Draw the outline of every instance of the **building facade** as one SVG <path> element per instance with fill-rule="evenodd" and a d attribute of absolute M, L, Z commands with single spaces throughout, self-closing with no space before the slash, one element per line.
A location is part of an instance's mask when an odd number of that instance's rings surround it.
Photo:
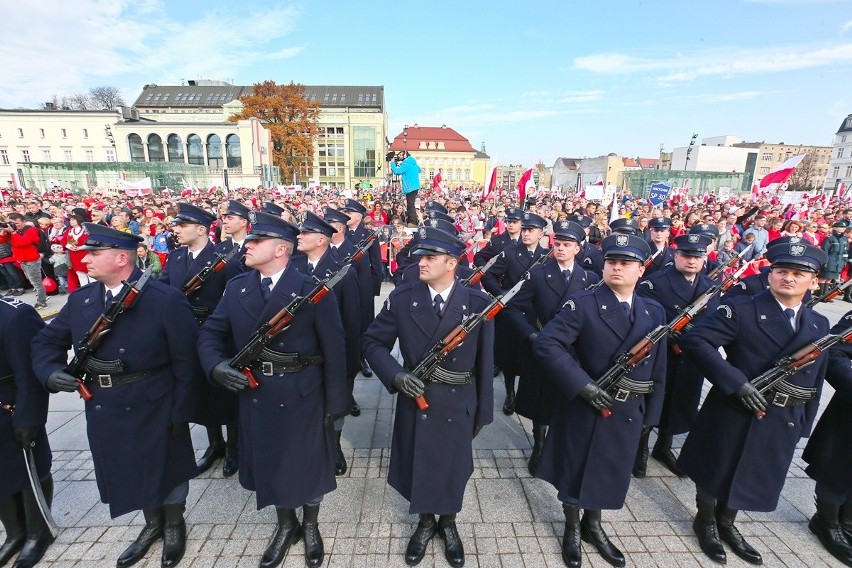
<path fill-rule="evenodd" d="M 484 144 L 481 151 L 475 150 L 467 139 L 449 126 L 431 127 L 415 125 L 407 126 L 391 142 L 391 151 L 407 151 L 416 159 L 421 168 L 421 183 L 425 187 L 431 187 L 434 176 L 440 171 L 444 187 L 454 188 L 460 186 L 469 189 L 484 185 L 486 176 L 490 173 L 490 157 L 485 153 Z M 500 182 L 498 170 L 498 186 Z"/>
<path fill-rule="evenodd" d="M 849 114 L 843 121 L 835 135 L 825 178 L 823 185 L 824 190 L 835 190 L 842 183 L 847 192 L 852 185 L 852 114 Z"/>

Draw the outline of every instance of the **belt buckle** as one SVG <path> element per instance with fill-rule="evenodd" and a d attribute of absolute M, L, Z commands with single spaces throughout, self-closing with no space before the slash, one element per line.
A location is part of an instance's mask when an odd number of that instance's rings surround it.
<path fill-rule="evenodd" d="M 790 395 L 778 392 L 776 392 L 772 400 L 772 404 L 779 407 L 786 407 L 790 399 Z"/>
<path fill-rule="evenodd" d="M 261 363 L 262 369 L 262 374 L 265 376 L 273 376 L 274 372 L 274 370 L 273 363 L 271 362 L 266 361 Z"/>
<path fill-rule="evenodd" d="M 629 399 L 630 391 L 626 389 L 619 388 L 615 394 L 614 397 L 615 400 L 621 402 L 625 402 Z"/>
<path fill-rule="evenodd" d="M 101 388 L 109 388 L 113 387 L 111 375 L 109 374 L 102 374 L 97 376 L 99 384 Z"/>

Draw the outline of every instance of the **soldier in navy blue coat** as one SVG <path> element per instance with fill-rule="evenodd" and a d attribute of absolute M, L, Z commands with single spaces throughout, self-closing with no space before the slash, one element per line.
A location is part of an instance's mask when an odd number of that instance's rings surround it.
<path fill-rule="evenodd" d="M 540 257 L 548 255 L 549 251 L 539 244 L 543 234 L 543 230 L 547 223 L 545 219 L 534 213 L 525 212 L 522 217 L 521 239 L 519 244 L 507 246 L 490 270 L 485 273 L 481 281 L 485 290 L 493 296 L 498 296 L 510 289 L 519 281 Z M 503 374 L 506 392 L 503 410 L 504 414 L 511 415 L 515 410 L 515 378 L 519 372 L 520 350 L 524 344 L 526 338 L 517 336 L 505 312 L 500 312 L 495 321 L 495 327 L 494 358 Z"/>
<path fill-rule="evenodd" d="M 165 267 L 158 280 L 182 291 L 190 280 L 218 260 L 224 252 L 217 253 L 216 248 L 209 240 L 209 227 L 215 219 L 213 215 L 200 208 L 187 203 L 178 203 L 178 213 L 173 222 L 173 232 L 180 247 L 170 253 Z M 209 445 L 203 456 L 197 463 L 199 475 L 208 470 L 219 459 L 224 458 L 223 475 L 230 478 L 238 469 L 237 401 L 234 394 L 205 380 L 203 376 L 199 375 L 200 396 L 197 408 L 197 415 L 193 421 L 206 427 Z M 228 280 L 243 271 L 239 252 L 218 272 L 210 272 L 200 288 L 188 297 L 197 322 L 200 326 L 215 308 L 221 298 Z M 227 444 L 222 434 L 222 425 L 227 427 Z"/>
<path fill-rule="evenodd" d="M 649 266 L 646 267 L 643 280 L 647 279 L 653 274 L 669 266 L 674 263 L 674 251 L 669 245 L 670 230 L 672 223 L 671 219 L 667 217 L 656 217 L 649 220 L 650 235 L 649 244 L 652 256 L 659 251 L 659 252 Z"/>
<path fill-rule="evenodd" d="M 416 248 L 417 243 L 416 232 L 413 237 L 400 249 L 395 258 L 397 263 L 397 267 L 393 275 L 392 280 L 395 286 L 400 285 L 403 281 L 405 271 L 412 265 L 417 265 L 417 258 L 410 253 Z M 459 230 L 455 229 L 453 218 L 447 214 L 447 209 L 442 205 L 433 201 L 427 202 L 425 213 L 426 217 L 421 224 L 425 226 L 427 221 L 434 223 L 430 226 L 441 226 L 445 231 L 447 226 L 452 226 L 457 234 Z M 440 221 L 441 225 L 433 224 Z"/>
<path fill-rule="evenodd" d="M 766 255 L 772 264 L 769 276 L 770 289 L 752 297 L 744 296 L 733 298 L 697 323 L 681 340 L 681 347 L 713 385 L 684 444 L 677 464 L 696 484 L 698 511 L 693 526 L 702 550 L 714 561 L 725 562 L 726 555 L 722 542 L 727 543 L 739 557 L 756 565 L 762 562 L 761 554 L 745 541 L 734 525 L 738 509 L 769 512 L 775 510 L 797 442 L 809 434 L 816 413 L 828 355 L 820 356 L 814 363 L 788 378 L 773 391 L 762 393 L 749 381 L 773 366 L 779 359 L 826 335 L 829 329 L 826 318 L 804 305 L 803 299 L 826 259 L 824 251 L 804 243 L 771 246 Z M 724 347 L 727 359 L 720 354 L 719 347 Z M 799 396 L 787 396 L 791 389 Z M 765 413 L 764 419 L 755 418 L 760 413 Z"/>
<path fill-rule="evenodd" d="M 180 291 L 156 280 L 148 280 L 131 308 L 118 315 L 112 328 L 87 363 L 85 378 L 93 397 L 84 404 L 89 441 L 101 501 L 108 504 L 113 518 L 142 508 L 147 523 L 138 537 L 118 559 L 119 568 L 139 562 L 156 539 L 163 538 L 162 566 L 175 566 L 185 551 L 186 529 L 183 515 L 189 480 L 197 474 L 188 423 L 194 419 L 198 393 L 199 362 L 195 346 L 198 330 L 189 302 Z M 77 387 L 76 379 L 63 371 L 68 361 L 68 349 L 79 344 L 109 303 L 122 292 L 123 282 L 136 282 L 142 274 L 133 262 L 140 237 L 88 222 L 84 225 L 89 235 L 83 249 L 89 251 L 83 259 L 94 282 L 75 291 L 55 319 L 36 336 L 32 349 L 34 372 L 50 391 L 73 392 Z"/>
<path fill-rule="evenodd" d="M 629 374 L 632 385 L 616 385 L 610 390 L 602 389 L 596 382 L 611 366 L 615 360 L 665 321 L 664 309 L 657 303 L 634 293 L 650 250 L 646 240 L 634 235 L 611 235 L 602 240 L 605 263 L 602 285 L 595 289 L 576 293 L 543 329 L 534 343 L 534 352 L 549 379 L 555 382 L 561 395 L 551 420 L 536 476 L 552 484 L 557 490 L 566 518 L 561 557 L 567 566 L 581 566 L 580 538 L 593 544 L 606 561 L 615 566 L 625 566 L 624 556 L 607 537 L 601 524 L 601 509 L 621 509 L 628 490 L 635 451 L 644 425 L 655 425 L 659 418 L 664 392 L 666 350 L 658 344 L 652 348 L 650 356 Z M 586 510 L 580 522 L 580 509 Z"/>
<path fill-rule="evenodd" d="M 492 236 L 488 244 L 477 252 L 474 256 L 474 265 L 478 267 L 483 266 L 492 258 L 500 253 L 509 246 L 520 243 L 521 225 L 523 211 L 519 208 L 506 208 L 505 215 L 506 232 Z"/>
<path fill-rule="evenodd" d="M 528 465 L 530 474 L 534 476 L 538 465 L 553 407 L 558 395 L 555 385 L 548 379 L 530 349 L 543 326 L 553 318 L 572 294 L 586 289 L 600 280 L 594 272 L 583 269 L 575 259 L 585 238 L 585 232 L 579 224 L 569 221 L 557 221 L 553 226 L 554 235 L 553 256 L 542 265 L 530 269 L 529 280 L 507 305 L 504 311 L 516 336 L 524 340 L 527 348 L 523 350 L 521 369 L 516 402 L 516 409 L 519 414 L 533 421 L 533 446 Z"/>
<path fill-rule="evenodd" d="M 586 235 L 586 239 L 582 245 L 582 248 L 576 259 L 584 269 L 593 271 L 600 277 L 602 274 L 604 263 L 604 259 L 601 249 L 588 241 L 589 229 L 593 221 L 590 216 L 576 214 L 571 220 L 576 222 L 584 228 Z"/>
<path fill-rule="evenodd" d="M 409 263 L 401 272 L 398 268 L 396 274 L 400 275 L 397 285 L 418 281 L 420 272 L 419 263 Z M 455 236 L 459 236 L 459 231 L 452 223 L 440 218 L 428 218 L 423 221 L 422 226 L 429 227 L 438 228 Z M 464 280 L 468 278 L 472 275 L 473 271 L 470 267 L 465 265 L 466 259 L 466 255 L 462 253 L 456 273 L 456 277 L 460 280 Z M 413 247 L 411 251 L 415 250 L 419 244 L 418 233 L 415 233 L 409 244 L 414 243 Z M 472 285 L 478 289 L 482 287 L 477 283 Z M 412 254 L 412 258 L 416 258 Z"/>
<path fill-rule="evenodd" d="M 346 238 L 351 244 L 356 246 L 370 235 L 371 231 L 363 225 L 362 219 L 367 212 L 365 207 L 357 201 L 352 199 L 346 199 L 344 206 L 339 209 L 350 217 L 347 225 Z M 371 279 L 371 289 L 373 298 L 381 294 L 381 285 L 383 278 L 382 262 L 378 242 L 374 241 L 364 256 L 364 261 L 369 263 Z M 362 323 L 362 330 L 366 330 L 374 318 L 375 312 L 374 301 L 367 302 L 363 295 L 361 299 Z M 362 357 L 361 363 L 363 375 L 368 378 L 372 376 L 372 372 L 366 360 Z M 365 285 L 365 283 L 359 281 L 359 285 Z"/>
<path fill-rule="evenodd" d="M 306 211 L 304 219 L 299 227 L 300 232 L 297 238 L 297 249 L 300 254 L 293 257 L 291 261 L 295 269 L 317 281 L 331 278 L 344 267 L 336 261 L 329 248 L 330 239 L 338 230 L 310 211 Z M 353 400 L 354 379 L 360 370 L 360 346 L 361 338 L 358 281 L 354 270 L 350 268 L 342 280 L 332 288 L 337 300 L 345 336 L 345 348 L 347 391 L 349 398 Z M 344 416 L 335 420 L 334 427 L 336 434 L 335 475 L 344 475 L 348 469 L 341 445 L 341 437 L 344 424 Z"/>
<path fill-rule="evenodd" d="M 697 415 L 704 378 L 701 372 L 685 357 L 677 346 L 679 338 L 670 334 L 668 344 L 665 396 L 662 412 L 658 426 L 658 436 L 651 455 L 679 477 L 686 475 L 676 467 L 676 458 L 671 449 L 673 435 L 688 432 Z M 711 239 L 707 235 L 690 234 L 678 236 L 675 240 L 674 265 L 654 274 L 651 278 L 643 280 L 637 289 L 641 295 L 655 300 L 662 305 L 666 313 L 666 321 L 670 322 L 716 283 L 702 273 Z M 646 473 L 650 427 L 643 431 L 632 474 L 638 477 L 644 477 Z M 708 303 L 705 309 L 697 316 L 696 320 L 715 310 L 719 303 L 718 293 Z"/>
<path fill-rule="evenodd" d="M 825 548 L 836 558 L 848 566 L 852 566 L 852 451 L 852 364 L 852 345 L 842 342 L 831 349 L 826 380 L 836 390 L 816 426 L 802 455 L 803 460 L 809 464 L 804 471 L 816 481 L 816 512 L 809 524 L 809 528 L 820 540 Z M 852 325 L 852 312 L 847 312 L 831 330 L 833 334 L 845 334 Z"/>
<path fill-rule="evenodd" d="M 388 391 L 402 393 L 397 399 L 388 483 L 410 502 L 409 512 L 420 515 L 418 526 L 410 540 L 406 552 L 406 564 L 415 565 L 422 560 L 429 542 L 437 532 L 444 541 L 446 558 L 452 567 L 464 565 L 464 549 L 455 524 L 456 513 L 461 510 L 465 487 L 473 471 L 472 441 L 481 428 L 493 421 L 493 322 L 481 323 L 440 365 L 440 373 L 436 372 L 426 384 L 411 372 L 434 345 L 470 316 L 484 310 L 489 304 L 489 298 L 483 292 L 458 285 L 454 273 L 465 244 L 449 233 L 430 227 L 421 230 L 419 248 L 413 252 L 420 257 L 421 281 L 397 287 L 390 296 L 362 340 L 365 354 Z M 430 408 L 420 412 L 414 399 L 424 395 Z M 391 353 L 397 340 L 403 361 L 399 362 Z"/>
<path fill-rule="evenodd" d="M 309 294 L 316 286 L 315 281 L 294 268 L 290 262 L 299 229 L 281 218 L 260 212 L 253 215 L 251 230 L 246 241 L 246 265 L 250 270 L 229 281 L 222 300 L 200 330 L 198 348 L 204 370 L 211 380 L 239 394 L 240 452 L 239 480 L 243 488 L 256 492 L 257 508 L 275 505 L 278 524 L 260 564 L 261 568 L 277 566 L 284 558 L 290 546 L 304 536 L 307 566 L 320 566 L 325 555 L 318 525 L 318 513 L 323 496 L 335 489 L 333 419 L 346 413 L 349 403 L 346 388 L 345 358 L 340 353 L 345 340 L 336 298 L 333 292 L 316 304 L 306 303 L 295 315 L 291 323 L 266 346 L 250 369 L 261 385 L 249 390 L 246 375 L 228 365 L 237 350 L 247 344 L 256 328 L 267 322 L 297 297 Z M 303 507 L 303 522 L 301 527 L 294 510 Z"/>
<path fill-rule="evenodd" d="M 617 218 L 610 223 L 610 228 L 613 234 L 638 235 L 638 223 L 635 219 L 629 218 Z"/>
<path fill-rule="evenodd" d="M 331 225 L 337 231 L 330 237 L 330 250 L 335 260 L 342 265 L 347 264 L 357 252 L 356 246 L 347 240 L 347 225 L 349 221 L 349 216 L 341 211 L 326 207 L 323 212 L 323 220 Z M 352 269 L 355 274 L 358 287 L 359 299 L 358 303 L 360 315 L 359 320 L 361 335 L 366 330 L 373 318 L 374 306 L 374 297 L 372 293 L 370 263 L 367 253 L 357 261 L 353 263 Z M 364 362 L 359 340 L 359 369 L 368 379 L 373 373 Z M 357 417 L 361 412 L 360 407 L 353 395 L 350 404 L 350 416 Z M 370 250 L 378 245 L 375 241 L 370 246 Z"/>
<path fill-rule="evenodd" d="M 752 296 L 769 288 L 769 266 L 760 267 L 758 274 L 754 274 L 742 279 L 729 289 L 723 296 L 724 300 L 741 295 Z M 777 239 L 773 240 L 773 246 L 781 244 L 794 244 L 803 242 L 802 238 L 798 236 L 784 236 Z M 811 291 L 809 291 L 804 299 L 805 303 L 811 299 Z"/>
<path fill-rule="evenodd" d="M 232 200 L 226 202 L 221 221 L 222 229 L 222 240 L 216 247 L 216 251 L 223 254 L 227 254 L 235 246 L 240 248 L 240 252 L 234 257 L 235 265 L 245 270 L 244 264 L 245 250 L 244 243 L 249 227 L 249 212 L 248 208 L 238 201 Z"/>
<path fill-rule="evenodd" d="M 37 380 L 32 369 L 31 342 L 45 324 L 32 306 L 11 297 L 0 296 L 0 369 L 0 481 L 0 518 L 6 534 L 6 540 L 0 548 L 0 566 L 4 565 L 20 550 L 15 566 L 32 567 L 40 560 L 53 538 L 39 510 L 35 495 L 30 484 L 21 448 L 31 447 L 35 458 L 35 465 L 45 496 L 50 504 L 53 490 L 53 481 L 51 473 L 52 456 L 45 428 L 48 410 L 48 393 Z"/>
<path fill-rule="evenodd" d="M 713 224 L 702 223 L 698 223 L 689 228 L 688 234 L 694 234 L 705 235 L 711 239 L 711 243 L 706 250 L 708 255 L 703 272 L 707 276 L 721 264 L 710 256 L 715 257 L 716 245 L 719 238 L 719 231 L 717 226 Z M 717 275 L 717 280 L 721 281 L 724 277 L 724 273 Z"/>

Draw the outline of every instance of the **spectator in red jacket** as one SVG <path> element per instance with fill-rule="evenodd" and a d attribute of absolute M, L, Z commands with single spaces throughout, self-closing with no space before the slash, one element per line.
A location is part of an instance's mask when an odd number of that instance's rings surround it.
<path fill-rule="evenodd" d="M 41 255 L 38 250 L 41 239 L 39 230 L 26 222 L 24 216 L 18 213 L 13 213 L 8 216 L 10 221 L 15 227 L 3 227 L 3 231 L 10 235 L 11 239 L 13 257 L 14 261 L 19 263 L 24 274 L 32 285 L 37 294 L 36 304 L 33 306 L 38 310 L 43 310 L 47 308 L 46 299 L 46 292 L 42 280 Z"/>

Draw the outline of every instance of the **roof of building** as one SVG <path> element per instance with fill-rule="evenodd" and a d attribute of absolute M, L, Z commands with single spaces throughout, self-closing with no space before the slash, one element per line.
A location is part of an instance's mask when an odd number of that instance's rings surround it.
<path fill-rule="evenodd" d="M 414 151 L 423 150 L 458 152 L 476 152 L 468 140 L 453 129 L 444 125 L 437 127 L 429 127 L 416 125 L 407 126 L 405 130 L 396 136 L 391 144 L 391 150 L 397 151 L 404 150 Z M 426 146 L 421 148 L 421 142 Z"/>
<path fill-rule="evenodd" d="M 162 86 L 154 84 L 146 84 L 133 106 L 139 108 L 218 108 L 253 92 L 253 86 L 238 86 L 225 83 L 213 85 L 197 85 L 193 80 L 189 86 Z M 318 101 L 321 107 L 334 107 L 343 108 L 347 107 L 376 108 L 382 110 L 384 106 L 384 86 L 305 86 L 305 96 L 309 99 Z"/>
<path fill-rule="evenodd" d="M 660 161 L 659 159 L 653 158 L 638 158 L 638 161 L 641 168 L 646 169 L 653 169 L 657 167 Z"/>
<path fill-rule="evenodd" d="M 483 152 L 479 151 L 475 151 L 475 153 L 474 158 L 481 159 L 490 159 L 489 155 Z"/>
<path fill-rule="evenodd" d="M 849 114 L 843 121 L 837 133 L 849 132 L 852 131 L 852 114 Z"/>
<path fill-rule="evenodd" d="M 637 168 L 641 167 L 639 162 L 636 160 L 632 158 L 628 157 L 623 157 L 622 160 L 624 167 L 628 168 L 629 167 Z"/>
<path fill-rule="evenodd" d="M 580 160 L 573 158 L 557 158 L 556 163 L 553 167 L 562 167 L 567 168 L 571 170 L 576 170 L 579 166 Z"/>

